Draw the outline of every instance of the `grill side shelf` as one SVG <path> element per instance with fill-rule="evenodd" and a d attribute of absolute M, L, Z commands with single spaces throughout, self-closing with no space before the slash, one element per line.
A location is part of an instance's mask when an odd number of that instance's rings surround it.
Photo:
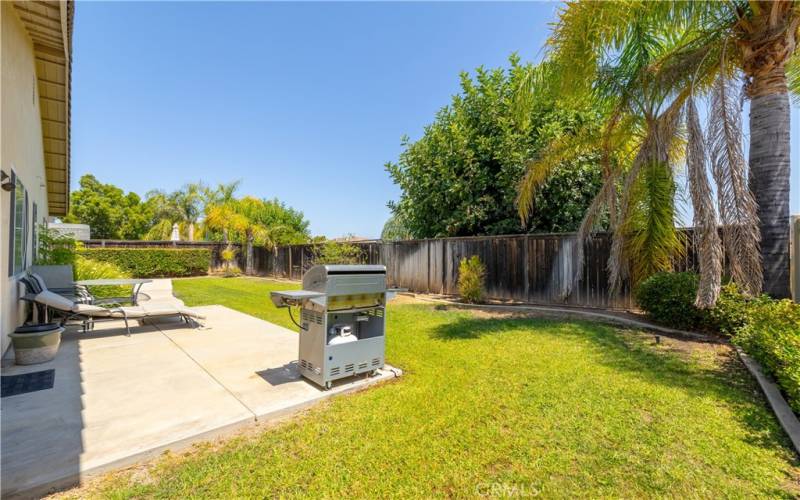
<path fill-rule="evenodd" d="M 305 301 L 317 298 L 324 297 L 325 293 L 303 290 L 290 290 L 288 291 L 274 291 L 270 293 L 270 297 L 273 303 L 276 307 L 281 308 L 300 305 Z"/>

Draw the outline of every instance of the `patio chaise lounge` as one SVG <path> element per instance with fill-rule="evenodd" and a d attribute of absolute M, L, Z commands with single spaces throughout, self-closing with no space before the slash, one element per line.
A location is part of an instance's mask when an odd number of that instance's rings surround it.
<path fill-rule="evenodd" d="M 63 324 L 70 320 L 82 320 L 85 330 L 87 323 L 91 324 L 98 320 L 123 320 L 125 324 L 127 335 L 130 335 L 128 319 L 142 320 L 150 318 L 177 316 L 188 323 L 197 326 L 202 326 L 198 321 L 206 318 L 202 315 L 187 307 L 169 303 L 161 303 L 150 301 L 143 305 L 131 306 L 102 307 L 97 305 L 75 302 L 48 290 L 44 290 L 32 297 L 25 299 L 41 305 L 59 314 L 62 318 L 59 324 Z"/>

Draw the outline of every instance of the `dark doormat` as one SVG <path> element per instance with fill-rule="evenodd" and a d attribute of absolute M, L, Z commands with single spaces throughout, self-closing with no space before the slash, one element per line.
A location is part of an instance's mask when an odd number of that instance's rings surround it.
<path fill-rule="evenodd" d="M 1 392 L 3 398 L 26 393 L 49 389 L 53 388 L 55 371 L 54 369 L 40 371 L 17 375 L 4 376 L 0 377 L 2 380 Z"/>

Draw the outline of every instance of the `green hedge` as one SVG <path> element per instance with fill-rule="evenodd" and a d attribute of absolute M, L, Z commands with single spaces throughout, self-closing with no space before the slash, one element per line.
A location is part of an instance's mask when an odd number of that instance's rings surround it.
<path fill-rule="evenodd" d="M 207 249 L 130 248 L 86 248 L 79 250 L 79 255 L 95 261 L 111 263 L 135 277 L 140 278 L 194 276 L 207 274 L 211 261 L 211 251 Z"/>
<path fill-rule="evenodd" d="M 766 372 L 774 377 L 785 394 L 794 411 L 800 414 L 800 306 L 788 300 L 762 300 L 753 303 L 749 312 L 747 321 L 734 335 L 732 341 L 760 362 Z"/>

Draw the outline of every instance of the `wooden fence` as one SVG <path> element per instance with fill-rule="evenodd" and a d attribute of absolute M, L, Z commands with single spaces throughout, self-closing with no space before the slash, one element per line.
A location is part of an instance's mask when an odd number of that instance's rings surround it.
<path fill-rule="evenodd" d="M 574 234 L 543 234 L 444 238 L 389 242 L 375 241 L 352 243 L 361 248 L 361 263 L 386 265 L 388 284 L 422 293 L 457 294 L 458 267 L 462 258 L 477 255 L 486 266 L 486 292 L 488 298 L 538 304 L 553 304 L 615 309 L 629 309 L 634 307 L 630 287 L 625 285 L 619 295 L 611 296 L 606 268 L 611 246 L 610 235 L 600 233 L 591 238 L 584 246 L 585 262 L 580 279 L 571 294 L 564 300 L 564 290 L 575 269 L 577 241 Z M 314 245 L 293 245 L 280 247 L 272 251 L 257 247 L 253 252 L 254 274 L 298 280 L 314 263 Z M 207 247 L 212 249 L 212 268 L 222 265 L 219 256 L 222 244 L 205 242 L 134 242 L 90 240 L 86 246 L 159 247 Z M 691 242 L 691 233 L 687 233 L 685 257 L 674 263 L 676 270 L 693 269 L 695 260 Z M 245 270 L 245 251 L 237 244 L 239 267 Z"/>
<path fill-rule="evenodd" d="M 486 266 L 486 291 L 488 298 L 538 304 L 554 304 L 613 309 L 629 309 L 635 306 L 627 283 L 616 297 L 610 293 L 606 266 L 610 253 L 611 239 L 609 234 L 596 234 L 584 247 L 585 263 L 580 279 L 570 295 L 564 300 L 565 289 L 577 266 L 577 241 L 574 234 L 532 234 L 527 235 L 465 237 L 384 242 L 380 241 L 353 243 L 361 249 L 363 263 L 386 265 L 389 284 L 416 292 L 442 294 L 457 294 L 458 268 L 462 258 L 477 255 Z M 313 245 L 295 245 L 278 248 L 274 253 L 260 249 L 255 253 L 262 255 L 256 267 L 258 273 L 292 279 L 300 279 L 305 271 L 313 265 Z M 687 235 L 685 256 L 675 262 L 675 270 L 694 269 L 695 263 L 690 231 Z"/>

